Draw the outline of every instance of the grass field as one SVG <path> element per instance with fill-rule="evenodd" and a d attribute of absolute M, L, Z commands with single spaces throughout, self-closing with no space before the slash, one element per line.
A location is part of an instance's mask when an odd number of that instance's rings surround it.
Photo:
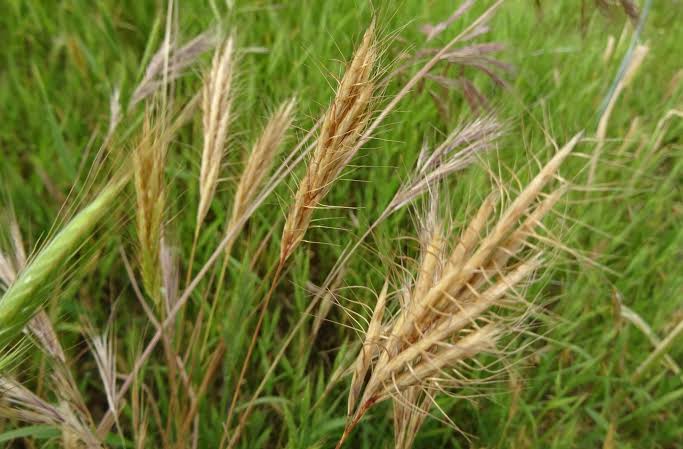
<path fill-rule="evenodd" d="M 423 48 L 442 48 L 494 3 L 481 0 L 432 40 L 427 40 L 420 27 L 445 21 L 461 2 L 404 0 L 369 2 L 357 0 L 237 1 L 179 1 L 169 21 L 165 1 L 36 2 L 2 0 L 0 29 L 4 38 L 0 53 L 0 220 L 0 251 L 10 260 L 17 251 L 11 222 L 14 215 L 27 252 L 35 255 L 113 179 L 137 170 L 127 157 L 145 145 L 146 111 L 170 111 L 175 118 L 200 90 L 211 66 L 211 49 L 202 54 L 166 92 L 129 106 L 166 29 L 177 29 L 182 43 L 208 29 L 234 36 L 236 52 L 230 123 L 216 191 L 200 230 L 196 231 L 204 127 L 199 107 L 171 137 L 161 171 L 162 194 L 152 196 L 151 207 L 161 206 L 162 245 L 176 257 L 147 253 L 140 229 L 139 179 L 128 183 L 86 233 L 27 295 L 30 308 L 6 317 L 18 320 L 42 307 L 64 351 L 63 363 L 35 336 L 19 345 L 7 322 L 0 331 L 0 443 L 12 447 L 107 447 L 222 448 L 240 430 L 233 447 L 334 447 L 347 425 L 348 374 L 387 276 L 392 292 L 398 292 L 419 258 L 418 224 L 428 207 L 427 193 L 381 222 L 353 255 L 331 290 L 337 303 L 327 312 L 311 302 L 346 246 L 354 242 L 377 220 L 413 169 L 423 146 L 435 147 L 456 127 L 491 113 L 505 128 L 494 148 L 440 183 L 440 207 L 458 230 L 466 224 L 492 189 L 501 189 L 508 203 L 559 149 L 583 129 L 584 137 L 558 172 L 572 187 L 545 220 L 537 246 L 547 248 L 542 266 L 522 293 L 534 305 L 524 331 L 505 341 L 509 353 L 495 377 L 475 364 L 463 371 L 469 381 L 438 395 L 414 441 L 415 448 L 674 448 L 683 446 L 683 230 L 683 27 L 683 1 L 640 1 L 642 32 L 618 4 L 600 10 L 593 1 L 505 0 L 490 21 L 490 31 L 473 41 L 505 44 L 495 55 L 502 84 L 475 67 L 440 63 L 403 98 L 344 170 L 315 211 L 312 225 L 276 281 L 283 226 L 305 168 L 295 168 L 254 213 L 234 241 L 222 289 L 216 288 L 223 255 L 191 289 L 186 289 L 222 241 L 246 155 L 269 117 L 284 101 L 296 96 L 294 121 L 277 158 L 282 161 L 325 112 L 340 79 L 374 16 L 378 32 L 376 80 L 391 79 L 376 89 L 371 108 L 381 112 L 422 65 L 396 71 Z M 390 400 L 375 405 L 348 437 L 345 448 L 396 447 Z M 186 291 L 188 299 L 130 385 L 125 384 L 156 330 Z M 228 412 L 252 338 L 255 343 L 233 413 Z M 111 97 L 120 91 L 120 121 L 111 133 Z M 261 305 L 272 283 L 274 289 L 259 332 L 255 333 Z M 121 413 L 101 432 L 94 431 L 106 413 L 117 406 Z M 620 67 L 631 62 L 632 72 L 620 77 Z M 166 138 L 162 128 L 151 147 Z M 484 364 L 496 355 L 484 354 L 478 361 Z M 395 312 L 398 299 L 386 306 Z"/>

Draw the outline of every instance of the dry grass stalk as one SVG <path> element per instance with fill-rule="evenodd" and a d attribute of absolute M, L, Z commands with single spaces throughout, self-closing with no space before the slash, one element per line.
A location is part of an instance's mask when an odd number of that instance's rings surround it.
<path fill-rule="evenodd" d="M 301 241 L 310 223 L 313 212 L 330 189 L 332 184 L 357 151 L 356 144 L 364 130 L 370 117 L 370 104 L 373 98 L 375 84 L 373 78 L 376 60 L 378 56 L 375 40 L 375 26 L 373 22 L 365 33 L 364 37 L 342 79 L 333 102 L 325 115 L 316 147 L 308 165 L 306 173 L 297 190 L 294 204 L 289 213 L 286 220 L 281 243 L 280 261 L 284 261 L 290 256 Z"/>
<path fill-rule="evenodd" d="M 135 382 L 138 375 L 158 344 L 162 341 L 162 337 L 176 320 L 178 314 L 187 303 L 195 289 L 208 273 L 212 267 L 225 252 L 226 247 L 235 236 L 237 229 L 227 229 L 226 234 L 213 251 L 207 260 L 177 300 L 172 309 L 151 338 L 147 345 L 135 362 L 132 368 L 120 387 L 117 397 L 121 400 Z M 246 221 L 275 189 L 291 172 L 295 167 L 303 161 L 307 154 L 313 150 L 314 145 L 310 142 L 319 124 L 316 124 L 298 143 L 286 157 L 281 165 L 269 179 L 265 186 L 240 220 L 239 226 L 243 225 Z M 97 434 L 106 436 L 114 423 L 112 412 L 107 412 L 98 425 Z"/>
<path fill-rule="evenodd" d="M 641 363 L 633 374 L 632 379 L 636 381 L 640 380 L 662 357 L 666 355 L 669 350 L 673 345 L 678 337 L 683 333 L 683 320 L 681 320 L 667 336 L 657 344 L 653 352 L 649 354 L 647 358 Z"/>
<path fill-rule="evenodd" d="M 349 421 L 338 447 L 370 407 L 383 400 L 415 396 L 411 389 L 419 388 L 427 393 L 461 386 L 469 382 L 467 376 L 459 369 L 468 367 L 468 361 L 483 352 L 495 351 L 497 340 L 513 329 L 526 312 L 528 305 L 518 293 L 519 285 L 541 265 L 541 254 L 530 242 L 543 217 L 550 211 L 565 191 L 564 187 L 543 198 L 540 192 L 555 175 L 560 165 L 579 141 L 580 133 L 555 155 L 507 208 L 490 224 L 498 199 L 497 195 L 491 194 L 462 233 L 456 245 L 449 250 L 450 231 L 436 218 L 433 207 L 423 234 L 419 270 L 415 280 L 403 288 L 398 312 L 378 323 L 374 312 L 362 352 L 355 364 L 348 405 Z M 496 311 L 505 309 L 514 313 L 505 318 Z M 426 406 L 420 402 L 409 405 L 423 411 Z M 520 251 L 527 246 L 533 249 L 529 254 Z M 379 300 L 378 307 L 385 308 L 384 300 Z"/>
<path fill-rule="evenodd" d="M 237 441 L 241 429 L 254 406 L 254 402 L 260 393 L 289 344 L 315 306 L 320 302 L 320 307 L 311 331 L 311 338 L 314 339 L 333 303 L 332 298 L 326 298 L 326 295 L 333 295 L 335 284 L 341 281 L 346 263 L 350 260 L 351 256 L 376 227 L 392 214 L 411 202 L 428 190 L 429 186 L 455 172 L 462 170 L 475 161 L 480 154 L 492 148 L 496 140 L 501 135 L 501 127 L 495 118 L 484 116 L 471 123 L 456 129 L 438 146 L 430 152 L 425 146 L 421 153 L 413 175 L 402 184 L 394 198 L 383 212 L 357 241 L 346 248 L 326 278 L 322 286 L 315 289 L 316 293 L 303 315 L 290 332 L 252 398 L 246 412 L 240 417 L 240 426 L 231 441 Z"/>
<path fill-rule="evenodd" d="M 647 338 L 655 349 L 661 346 L 662 341 L 649 324 L 639 315 L 633 310 L 622 303 L 621 296 L 617 291 L 615 294 L 619 311 L 619 316 L 632 324 L 642 332 Z M 683 380 L 681 376 L 682 371 L 680 367 L 674 359 L 669 354 L 665 354 L 663 357 L 664 361 L 669 369 L 682 380 Z"/>
<path fill-rule="evenodd" d="M 504 0 L 497 0 L 459 34 L 448 42 L 444 47 L 406 82 L 400 90 L 385 106 L 368 126 L 355 145 L 354 151 L 356 151 L 369 140 L 375 131 L 398 105 L 438 63 L 443 55 L 457 43 L 482 33 L 486 28 L 485 24 L 502 4 Z M 228 230 L 225 236 L 213 251 L 208 259 L 183 292 L 169 315 L 161 324 L 161 328 L 156 331 L 126 377 L 119 390 L 120 397 L 127 392 L 162 338 L 163 329 L 169 328 L 175 321 L 176 316 L 188 301 L 193 292 L 211 269 L 235 234 L 235 230 Z M 253 213 L 295 167 L 311 152 L 315 149 L 315 145 L 309 143 L 320 122 L 319 120 L 287 157 L 283 163 L 270 178 L 241 221 L 245 222 Z M 237 442 L 248 417 L 255 406 L 254 399 L 258 397 L 266 384 L 265 380 L 270 378 L 278 362 L 282 357 L 288 344 L 304 322 L 303 316 L 288 337 L 286 342 L 278 353 L 240 420 L 240 424 L 230 441 Z M 113 424 L 111 413 L 107 413 L 98 426 L 98 434 L 106 434 Z M 231 429 L 226 425 L 224 435 Z M 314 302 L 310 304 L 308 314 L 312 309 Z M 394 75 L 389 74 L 387 80 Z"/>
<path fill-rule="evenodd" d="M 286 219 L 281 240 L 279 261 L 268 292 L 261 304 L 259 315 L 236 385 L 227 416 L 221 446 L 234 447 L 241 433 L 242 421 L 232 437 L 228 442 L 227 435 L 240 392 L 240 387 L 246 374 L 268 306 L 281 275 L 286 261 L 301 242 L 311 220 L 313 211 L 330 189 L 332 184 L 357 151 L 359 141 L 370 117 L 370 105 L 374 92 L 374 83 L 373 78 L 377 56 L 375 37 L 375 25 L 373 21 L 367 29 L 359 46 L 340 83 L 334 99 L 323 119 L 319 137 L 305 175 L 295 195 L 295 201 Z"/>
<path fill-rule="evenodd" d="M 235 72 L 234 63 L 235 47 L 234 40 L 231 36 L 226 41 L 222 48 L 217 50 L 213 58 L 212 67 L 204 84 L 202 104 L 204 141 L 199 178 L 200 195 L 195 233 L 197 235 L 214 196 L 217 184 L 226 142 L 228 127 L 232 118 L 231 109 L 233 96 L 232 85 Z"/>

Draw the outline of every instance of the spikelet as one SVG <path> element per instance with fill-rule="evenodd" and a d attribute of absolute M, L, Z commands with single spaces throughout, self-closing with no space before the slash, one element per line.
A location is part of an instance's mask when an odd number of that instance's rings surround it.
<path fill-rule="evenodd" d="M 313 212 L 330 189 L 332 184 L 354 155 L 356 150 L 355 145 L 366 126 L 370 115 L 370 107 L 375 85 L 372 78 L 377 55 L 375 40 L 374 21 L 365 33 L 364 37 L 342 79 L 333 102 L 325 115 L 316 147 L 308 165 L 306 173 L 297 190 L 294 204 L 289 213 L 284 228 L 281 244 L 280 261 L 286 260 L 300 243 L 310 223 Z"/>
<path fill-rule="evenodd" d="M 232 118 L 231 109 L 233 95 L 232 90 L 232 83 L 235 71 L 234 66 L 234 40 L 231 36 L 226 41 L 222 48 L 217 50 L 214 56 L 211 70 L 204 85 L 202 106 L 203 112 L 203 124 L 204 140 L 199 179 L 199 189 L 200 195 L 195 232 L 198 233 L 215 193 L 222 161 L 227 136 L 228 126 Z"/>
<path fill-rule="evenodd" d="M 415 281 L 403 287 L 404 294 L 397 313 L 389 315 L 390 319 L 378 323 L 375 313 L 370 323 L 368 335 L 382 350 L 371 354 L 373 359 L 370 363 L 363 351 L 356 362 L 349 398 L 349 423 L 339 444 L 371 406 L 380 401 L 392 399 L 397 407 L 395 414 L 405 426 L 419 424 L 429 406 L 415 388 L 427 393 L 461 386 L 469 381 L 459 366 L 466 367 L 467 361 L 484 352 L 496 352 L 496 344 L 500 337 L 510 332 L 525 315 L 529 305 L 519 295 L 519 288 L 542 264 L 541 251 L 534 249 L 529 254 L 520 252 L 535 237 L 534 230 L 567 189 L 563 186 L 545 197 L 540 196 L 542 189 L 555 175 L 560 165 L 579 141 L 580 133 L 555 155 L 509 206 L 491 223 L 498 200 L 497 194 L 489 195 L 458 239 L 453 239 L 450 232 L 436 217 L 433 206 L 423 233 L 419 270 Z M 396 437 L 403 448 L 415 435 L 401 434 Z M 511 317 L 503 317 L 497 311 L 504 309 L 512 313 Z M 448 251 L 448 240 L 458 242 Z M 376 329 L 382 329 L 381 335 L 377 335 Z M 385 307 L 383 300 L 377 304 Z M 356 370 L 364 376 L 355 375 Z"/>
<path fill-rule="evenodd" d="M 165 206 L 165 192 L 164 177 L 168 140 L 158 128 L 153 123 L 149 107 L 145 114 L 141 137 L 133 153 L 133 163 L 136 197 L 136 227 L 139 243 L 139 255 L 143 286 L 147 292 L 155 301 L 159 300 L 160 277 L 159 262 L 159 257 L 162 234 L 162 225 Z"/>
<path fill-rule="evenodd" d="M 414 171 L 409 178 L 401 186 L 384 213 L 384 215 L 393 213 L 412 201 L 426 191 L 432 185 L 454 173 L 463 170 L 471 165 L 486 152 L 493 148 L 496 142 L 502 134 L 502 125 L 492 116 L 483 116 L 471 122 L 455 128 L 437 147 L 429 152 L 426 147 L 422 149 Z"/>
<path fill-rule="evenodd" d="M 278 149 L 281 145 L 292 123 L 296 102 L 293 98 L 282 104 L 273 114 L 264 128 L 259 138 L 254 145 L 248 157 L 236 191 L 232 211 L 227 228 L 232 229 L 239 221 L 258 194 L 264 181 L 272 166 Z"/>
<path fill-rule="evenodd" d="M 96 334 L 95 330 L 90 322 L 84 319 L 84 325 L 86 341 L 95 360 L 105 393 L 110 410 L 115 411 L 119 411 L 119 402 L 117 399 L 116 381 L 117 373 L 116 364 L 115 345 L 114 340 L 107 327 L 102 334 Z"/>
<path fill-rule="evenodd" d="M 131 97 L 128 108 L 132 109 L 138 103 L 170 83 L 182 76 L 185 72 L 201 55 L 215 46 L 218 41 L 215 31 L 204 31 L 180 47 L 174 40 L 164 40 L 164 44 L 152 57 L 145 71 L 144 77 L 137 86 Z"/>

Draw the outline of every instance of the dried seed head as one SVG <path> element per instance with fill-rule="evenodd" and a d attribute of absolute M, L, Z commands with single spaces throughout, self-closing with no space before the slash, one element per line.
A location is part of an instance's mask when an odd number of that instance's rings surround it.
<path fill-rule="evenodd" d="M 226 41 L 222 48 L 217 50 L 214 56 L 211 70 L 206 80 L 203 90 L 203 100 L 202 104 L 203 116 L 204 143 L 201 162 L 199 182 L 199 191 L 200 195 L 195 232 L 198 233 L 215 193 L 226 141 L 228 126 L 232 118 L 231 109 L 233 95 L 232 88 L 232 83 L 234 76 L 234 40 L 231 36 Z"/>
<path fill-rule="evenodd" d="M 84 326 L 86 331 L 86 340 L 95 360 L 102 382 L 109 407 L 111 411 L 116 412 L 119 410 L 119 402 L 117 398 L 117 385 L 116 381 L 117 375 L 115 344 L 113 338 L 107 329 L 101 334 L 97 335 L 92 325 L 86 321 Z M 117 413 L 114 414 L 118 427 Z"/>
<path fill-rule="evenodd" d="M 500 124 L 493 117 L 485 116 L 452 131 L 440 145 L 430 150 L 428 146 L 424 145 L 420 152 L 414 171 L 401 185 L 391 201 L 378 217 L 355 242 L 346 248 L 329 273 L 321 289 L 315 295 L 314 302 L 320 301 L 320 305 L 311 334 L 314 339 L 332 305 L 332 301 L 327 297 L 334 282 L 338 282 L 342 276 L 343 268 L 350 260 L 352 254 L 373 231 L 378 226 L 394 213 L 411 203 L 427 191 L 434 196 L 434 190 L 430 188 L 445 178 L 456 172 L 463 170 L 476 161 L 479 155 L 491 149 L 502 132 Z"/>
<path fill-rule="evenodd" d="M 246 163 L 235 194 L 234 202 L 228 228 L 236 224 L 259 192 L 263 182 L 270 171 L 278 149 L 281 145 L 292 123 L 296 102 L 293 98 L 282 104 L 270 118 L 257 142 L 253 146 Z"/>
<path fill-rule="evenodd" d="M 493 148 L 495 143 L 502 134 L 502 126 L 493 116 L 483 116 L 463 126 L 457 127 L 445 138 L 443 142 L 431 151 L 428 151 L 426 147 L 422 150 L 413 174 L 400 188 L 383 214 L 390 214 L 408 204 L 428 190 L 430 186 L 456 172 L 463 170 L 475 162 L 480 155 Z"/>
<path fill-rule="evenodd" d="M 175 42 L 165 39 L 163 45 L 152 57 L 147 67 L 143 78 L 134 91 L 129 104 L 129 109 L 133 107 L 138 103 L 151 95 L 160 88 L 182 76 L 185 70 L 194 63 L 198 57 L 215 46 L 218 40 L 214 31 L 207 31 L 197 36 L 179 48 Z"/>
<path fill-rule="evenodd" d="M 317 145 L 309 162 L 306 173 L 300 184 L 295 197 L 295 201 L 286 221 L 282 237 L 280 258 L 283 262 L 290 256 L 301 241 L 310 223 L 313 211 L 328 192 L 332 184 L 355 154 L 357 141 L 366 127 L 370 114 L 370 105 L 374 90 L 373 73 L 377 56 L 374 26 L 374 21 L 368 29 L 341 81 L 332 104 L 325 115 Z"/>
<path fill-rule="evenodd" d="M 520 251 L 535 236 L 534 230 L 566 190 L 564 186 L 542 199 L 541 191 L 579 140 L 578 134 L 551 160 L 508 207 L 500 215 L 493 215 L 499 195 L 489 195 L 449 253 L 446 243 L 449 230 L 431 213 L 425 220 L 426 228 L 423 233 L 419 269 L 415 282 L 402 287 L 407 294 L 395 314 L 374 314 L 370 326 L 373 341 L 382 341 L 381 351 L 369 352 L 364 347 L 356 362 L 349 400 L 350 423 L 345 434 L 373 404 L 393 397 L 397 422 L 397 441 L 402 448 L 411 441 L 429 408 L 428 393 L 448 388 L 456 388 L 470 381 L 459 366 L 466 367 L 469 360 L 484 352 L 496 352 L 496 342 L 505 334 L 515 330 L 518 322 L 525 317 L 529 304 L 520 296 L 519 287 L 541 266 L 541 253 L 537 250 L 527 254 Z M 385 304 L 383 299 L 377 303 L 384 310 Z M 490 223 L 492 215 L 498 217 L 494 223 Z M 382 322 L 382 317 L 388 315 L 389 319 Z M 503 309 L 509 316 L 503 318 Z"/>

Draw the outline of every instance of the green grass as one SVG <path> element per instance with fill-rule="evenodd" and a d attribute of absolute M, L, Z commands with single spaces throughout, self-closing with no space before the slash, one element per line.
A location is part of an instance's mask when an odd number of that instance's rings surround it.
<path fill-rule="evenodd" d="M 434 419 L 426 421 L 414 447 L 559 448 L 672 448 L 683 442 L 683 381 L 658 362 L 638 381 L 631 375 L 654 349 L 642 332 L 620 317 L 615 297 L 642 317 L 662 339 L 683 317 L 683 188 L 682 120 L 672 117 L 659 146 L 654 148 L 658 123 L 670 109 L 681 109 L 683 33 L 683 3 L 655 1 L 641 38 L 651 49 L 633 84 L 625 89 L 610 119 L 605 149 L 593 188 L 586 188 L 586 164 L 595 144 L 586 141 L 561 172 L 578 186 L 550 229 L 573 253 L 560 252 L 532 292 L 549 305 L 534 329 L 544 337 L 534 342 L 529 356 L 482 397 L 440 399 L 439 405 L 471 440 Z M 3 40 L 0 56 L 0 186 L 5 205 L 12 205 L 26 241 L 34 245 L 44 242 L 55 221 L 65 223 L 64 198 L 87 187 L 86 171 L 107 129 L 110 92 L 118 86 L 125 104 L 164 32 L 164 2 L 110 1 L 29 2 L 6 0 L 0 18 Z M 529 178 L 554 151 L 548 137 L 561 145 L 582 128 L 593 137 L 599 112 L 631 37 L 631 27 L 607 63 L 602 58 L 609 34 L 618 40 L 627 21 L 617 8 L 608 16 L 581 2 L 544 2 L 540 12 L 531 1 L 509 0 L 494 18 L 488 39 L 508 45 L 500 58 L 516 66 L 509 90 L 497 88 L 481 74 L 471 73 L 508 130 L 497 151 L 486 160 L 512 183 Z M 201 266 L 216 246 L 228 213 L 242 157 L 270 111 L 291 95 L 300 99 L 296 138 L 304 135 L 329 101 L 334 81 L 371 18 L 372 8 L 364 1 L 239 1 L 231 11 L 223 3 L 188 0 L 180 4 L 180 29 L 188 37 L 218 22 L 225 31 L 234 29 L 241 47 L 266 47 L 268 51 L 241 55 L 232 142 L 219 190 L 200 237 L 195 266 Z M 322 210 L 318 214 L 344 230 L 312 229 L 289 264 L 266 317 L 241 400 L 245 401 L 255 389 L 287 334 L 309 304 L 308 282 L 319 285 L 345 245 L 377 217 L 408 173 L 425 138 L 430 142 L 473 114 L 457 90 L 446 95 L 451 115 L 439 114 L 429 93 L 430 83 L 407 97 L 353 163 L 362 166 L 345 177 L 365 182 L 338 181 L 324 203 L 352 208 Z M 113 312 L 118 368 L 127 373 L 154 330 L 133 294 L 118 248 L 134 259 L 136 241 L 132 188 L 125 207 L 110 219 L 117 224 L 96 233 L 76 265 L 55 278 L 45 304 L 71 362 L 72 372 L 97 420 L 107 408 L 106 398 L 79 324 L 84 315 L 102 330 Z M 320 397 L 357 336 L 348 317 L 337 307 L 312 346 L 308 334 L 309 323 L 298 333 L 270 380 L 241 441 L 241 447 L 331 447 L 344 429 L 348 378 Z M 216 381 L 200 408 L 199 447 L 217 447 L 230 398 L 252 331 L 258 305 L 268 286 L 268 273 L 277 258 L 280 234 L 294 181 L 289 178 L 248 223 L 234 250 L 224 297 L 207 339 L 211 350 L 222 340 L 228 347 Z M 195 222 L 202 122 L 198 116 L 174 139 L 167 163 L 169 238 L 182 254 L 181 273 L 186 269 Z M 408 208 L 384 223 L 353 259 L 343 284 L 380 290 L 389 264 L 412 247 L 399 237 L 412 236 L 414 215 Z M 397 39 L 385 39 L 387 65 L 402 50 L 424 44 L 418 26 L 443 20 L 453 11 L 450 2 L 403 0 L 376 2 L 380 28 Z M 461 221 L 488 192 L 489 183 L 482 168 L 473 168 L 450 179 L 448 192 L 454 216 Z M 355 431 L 346 447 L 393 447 L 390 407 L 381 404 Z M 141 374 L 163 421 L 171 401 L 162 348 L 158 348 Z M 8 421 L 0 424 L 0 441 L 31 434 L 39 444 L 59 445 L 49 428 Z M 14 375 L 48 399 L 55 399 L 39 374 L 44 357 L 28 354 Z M 111 151 L 115 160 L 130 152 L 141 114 L 140 108 L 125 118 Z M 194 292 L 177 332 L 191 330 L 195 316 L 205 307 L 202 285 Z M 177 85 L 177 96 L 185 101 L 197 90 L 207 57 Z M 123 438 L 114 432 L 107 438 L 112 447 L 132 447 L 130 405 L 122 412 Z M 355 301 L 372 305 L 375 297 L 364 288 L 343 289 L 344 306 L 363 311 Z M 163 445 L 151 407 L 148 448 Z M 437 40 L 442 44 L 476 16 L 471 12 Z M 667 353 L 683 365 L 680 337 Z M 636 117 L 640 124 L 631 141 L 623 141 Z M 394 94 L 401 79 L 389 86 L 385 95 Z M 192 373 L 194 384 L 201 382 L 201 368 Z M 613 427 L 613 446 L 605 442 Z"/>

